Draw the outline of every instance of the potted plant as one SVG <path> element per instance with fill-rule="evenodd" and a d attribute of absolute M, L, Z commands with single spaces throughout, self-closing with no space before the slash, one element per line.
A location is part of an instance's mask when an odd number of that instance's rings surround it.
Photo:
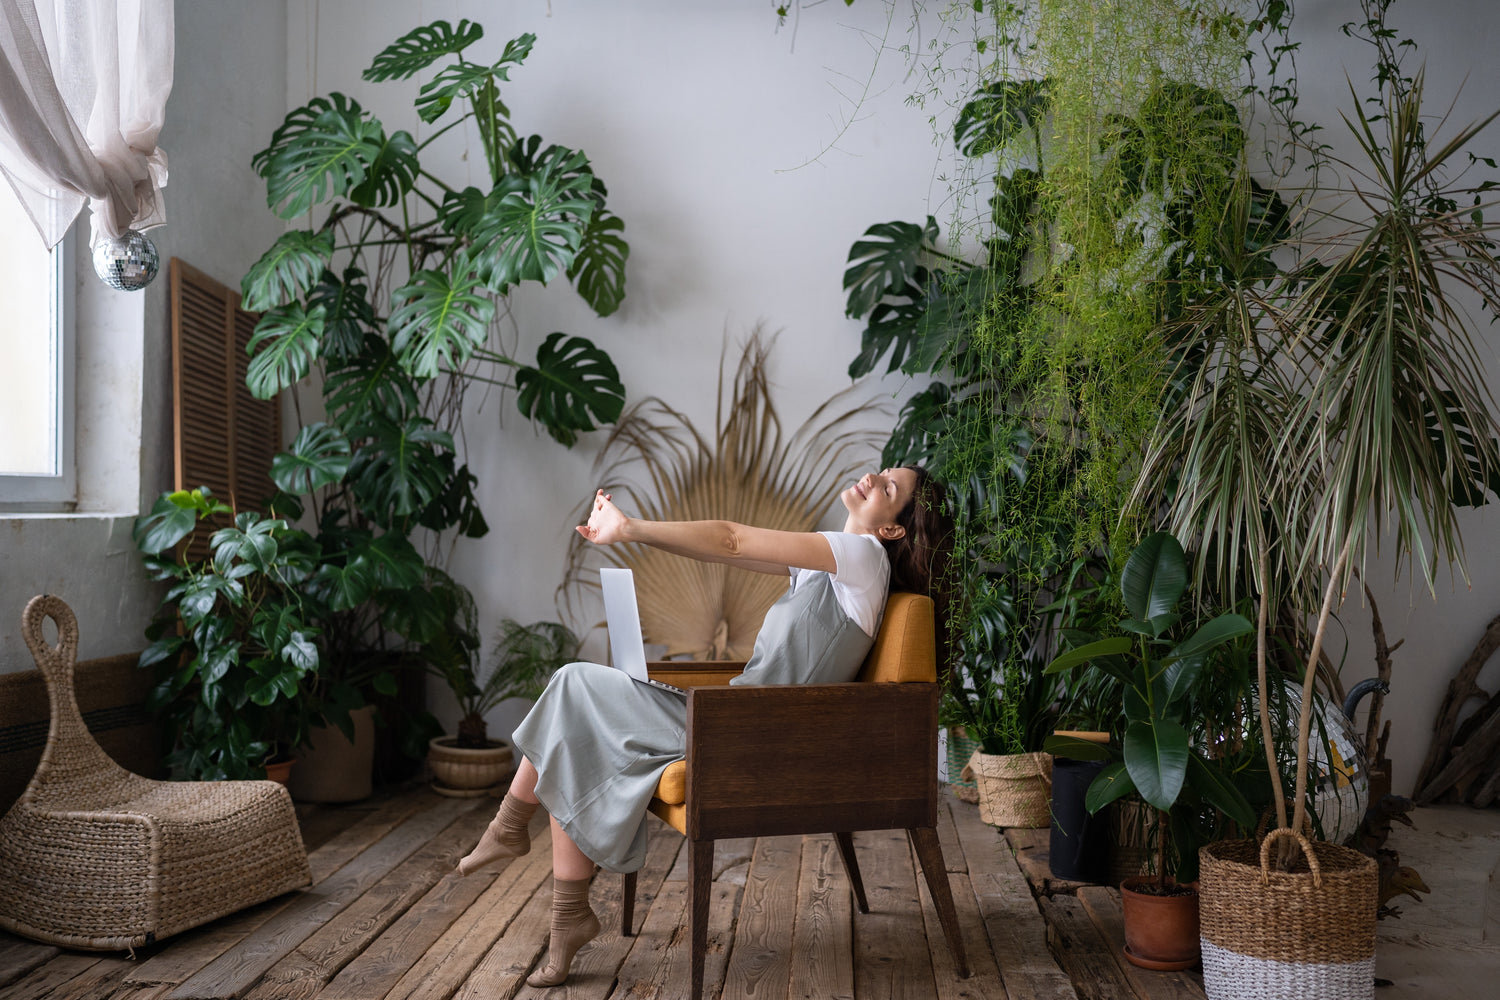
<path fill-rule="evenodd" d="M 1187 561 L 1179 542 L 1169 534 L 1160 531 L 1146 536 L 1128 557 L 1120 578 L 1120 594 L 1129 617 L 1118 623 L 1125 635 L 1096 639 L 1058 656 L 1046 669 L 1051 675 L 1089 663 L 1122 685 L 1125 728 L 1118 759 L 1110 762 L 1088 787 L 1087 806 L 1092 814 L 1124 795 L 1137 794 L 1158 813 L 1156 875 L 1128 880 L 1121 887 L 1126 939 L 1125 954 L 1132 963 L 1154 969 L 1184 969 L 1198 959 L 1197 891 L 1186 884 L 1196 879 L 1195 854 L 1185 851 L 1173 879 L 1167 873 L 1167 831 L 1189 829 L 1183 818 L 1172 824 L 1173 811 L 1195 812 L 1207 803 L 1248 829 L 1255 821 L 1250 804 L 1220 768 L 1209 746 L 1194 743 L 1186 716 L 1194 689 L 1211 682 L 1206 669 L 1209 652 L 1254 629 L 1248 620 L 1235 613 L 1223 613 L 1202 624 L 1188 638 L 1177 640 L 1173 631 L 1183 617 L 1174 610 L 1187 586 Z M 1055 736 L 1050 744 L 1055 751 L 1083 759 L 1100 758 L 1108 751 L 1095 742 Z"/>
<path fill-rule="evenodd" d="M 502 620 L 488 672 L 482 672 L 476 664 L 475 613 L 468 592 L 456 586 L 433 588 L 441 600 L 451 602 L 451 618 L 461 626 L 424 645 L 422 653 L 429 670 L 445 682 L 457 700 L 461 714 L 455 735 L 436 736 L 429 743 L 428 763 L 433 776 L 433 790 L 452 797 L 470 797 L 485 794 L 510 775 L 514 756 L 508 741 L 489 738 L 485 713 L 509 698 L 537 699 L 556 670 L 577 658 L 580 641 L 569 629 L 559 623 L 541 622 L 524 625 L 509 619 Z"/>
<path fill-rule="evenodd" d="M 521 282 L 568 280 L 601 317 L 614 311 L 624 297 L 624 225 L 607 208 L 605 187 L 583 152 L 517 136 L 500 92 L 536 42 L 523 34 L 476 62 L 484 29 L 466 20 L 416 27 L 376 55 L 363 77 L 371 82 L 406 81 L 431 68 L 436 73 L 414 96 L 418 117 L 438 128 L 421 144 L 405 131 L 388 131 L 378 118 L 342 93 L 319 96 L 289 114 L 254 161 L 274 213 L 305 226 L 283 234 L 243 277 L 243 307 L 262 314 L 249 343 L 248 388 L 266 399 L 316 374 L 326 419 L 302 426 L 272 469 L 289 517 L 303 519 L 317 556 L 311 575 L 298 585 L 315 600 L 321 660 L 317 696 L 326 719 L 352 740 L 354 713 L 424 666 L 417 652 L 453 626 L 432 587 L 443 566 L 439 534 L 478 538 L 488 531 L 457 444 L 465 390 L 474 383 L 515 389 L 518 408 L 564 446 L 622 411 L 624 391 L 609 355 L 584 338 L 553 332 L 537 349 L 534 365 L 515 359 L 501 341 L 507 295 Z M 430 144 L 453 128 L 476 128 L 487 182 L 481 187 L 444 182 Z M 430 734 L 415 711 L 400 735 L 408 753 L 419 760 Z"/>

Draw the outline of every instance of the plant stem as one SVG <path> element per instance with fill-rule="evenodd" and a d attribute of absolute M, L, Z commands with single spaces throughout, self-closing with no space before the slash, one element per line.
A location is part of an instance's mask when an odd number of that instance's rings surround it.
<path fill-rule="evenodd" d="M 1269 599 L 1267 594 L 1268 572 L 1266 552 L 1262 549 L 1259 559 L 1259 575 L 1262 590 L 1257 625 L 1257 687 L 1259 716 L 1275 804 L 1278 829 L 1285 827 L 1287 822 L 1285 796 L 1278 764 L 1268 706 L 1267 671 L 1267 627 Z"/>

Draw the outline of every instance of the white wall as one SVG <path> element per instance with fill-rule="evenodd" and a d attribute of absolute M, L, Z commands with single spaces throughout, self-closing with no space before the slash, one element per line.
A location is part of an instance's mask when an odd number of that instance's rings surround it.
<path fill-rule="evenodd" d="M 19 632 L 20 612 L 30 597 L 43 591 L 61 596 L 72 606 L 80 622 L 82 659 L 138 651 L 160 592 L 146 578 L 130 536 L 133 516 L 171 483 L 170 346 L 167 259 L 176 255 L 232 286 L 282 230 L 267 210 L 248 162 L 286 112 L 285 4 L 211 1 L 177 3 L 174 84 L 160 141 L 169 158 L 170 178 L 166 193 L 168 225 L 150 232 L 163 260 L 159 278 L 142 293 L 109 290 L 94 276 L 85 238 L 79 239 L 76 270 L 79 514 L 0 518 L 0 673 L 32 668 L 32 661 Z"/>

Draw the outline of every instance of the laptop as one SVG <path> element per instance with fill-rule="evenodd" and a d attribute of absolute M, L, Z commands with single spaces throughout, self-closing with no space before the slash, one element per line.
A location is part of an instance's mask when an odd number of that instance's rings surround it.
<path fill-rule="evenodd" d="M 599 570 L 613 667 L 621 670 L 638 682 L 686 696 L 685 689 L 649 677 L 632 571 L 627 568 L 604 567 Z"/>

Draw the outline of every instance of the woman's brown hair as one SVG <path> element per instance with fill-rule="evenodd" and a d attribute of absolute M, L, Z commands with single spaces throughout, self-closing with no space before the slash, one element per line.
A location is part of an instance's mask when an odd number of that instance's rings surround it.
<path fill-rule="evenodd" d="M 912 498 L 895 519 L 906 530 L 902 538 L 884 542 L 892 570 L 891 590 L 925 594 L 933 599 L 940 642 L 939 656 L 940 668 L 950 663 L 954 648 L 950 618 L 950 601 L 954 568 L 952 564 L 956 531 L 944 486 L 924 468 L 919 466 L 905 466 L 917 476 Z"/>

